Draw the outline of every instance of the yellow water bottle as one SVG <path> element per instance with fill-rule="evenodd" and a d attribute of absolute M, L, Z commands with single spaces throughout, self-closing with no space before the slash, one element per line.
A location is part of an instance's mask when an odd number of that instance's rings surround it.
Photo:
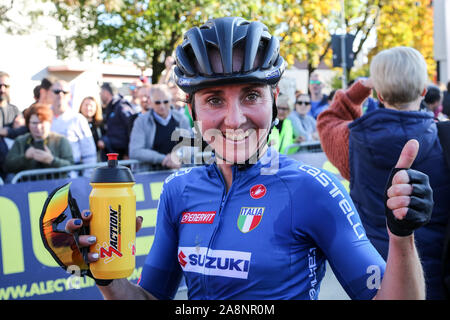
<path fill-rule="evenodd" d="M 90 247 L 90 252 L 99 254 L 99 260 L 90 264 L 90 269 L 94 277 L 98 279 L 114 279 L 125 278 L 131 275 L 135 268 L 136 216 L 136 196 L 133 189 L 135 183 L 134 178 L 130 170 L 126 167 L 118 165 L 118 154 L 114 153 L 108 153 L 108 166 L 97 168 L 92 175 L 91 182 L 92 190 L 89 197 L 90 210 L 92 214 L 92 219 L 90 223 L 90 234 L 95 235 L 97 239 L 97 243 Z"/>

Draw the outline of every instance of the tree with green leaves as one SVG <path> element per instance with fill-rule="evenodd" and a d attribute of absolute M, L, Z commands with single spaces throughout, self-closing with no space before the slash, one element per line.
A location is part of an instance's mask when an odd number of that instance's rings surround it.
<path fill-rule="evenodd" d="M 345 22 L 343 27 L 341 24 L 341 4 L 339 0 L 328 1 L 312 0 L 308 1 L 288 0 L 278 1 L 280 9 L 276 17 L 276 22 L 282 26 L 279 34 L 283 44 L 282 48 L 284 55 L 289 63 L 293 65 L 295 58 L 299 61 L 307 61 L 309 75 L 318 67 L 321 62 L 331 66 L 332 53 L 331 46 L 331 35 L 345 32 L 355 36 L 355 41 L 353 49 L 353 53 L 355 57 L 362 52 L 364 45 L 369 38 L 370 33 L 375 29 L 380 9 L 382 4 L 380 0 L 345 0 Z"/>
<path fill-rule="evenodd" d="M 424 57 L 427 63 L 429 77 L 432 81 L 436 74 L 436 63 L 434 59 L 434 31 L 433 22 L 434 24 L 432 1 L 428 0 L 383 0 L 383 5 L 380 14 L 379 23 L 376 30 L 377 34 L 377 46 L 371 51 L 370 56 L 372 56 L 384 49 L 396 46 L 409 46 L 418 50 Z"/>
<path fill-rule="evenodd" d="M 87 46 L 97 46 L 105 58 L 122 57 L 132 61 L 142 69 L 151 68 L 153 72 L 152 82 L 157 82 L 161 72 L 165 69 L 164 61 L 167 56 L 171 55 L 177 44 L 181 43 L 183 33 L 193 26 L 199 26 L 209 18 L 227 15 L 241 15 L 248 18 L 261 7 L 261 1 L 252 0 L 241 6 L 235 6 L 231 3 L 225 4 L 212 0 L 175 0 L 153 1 L 119 0 L 111 0 L 106 2 L 95 0 L 68 0 L 64 1 L 52 0 L 56 7 L 56 16 L 63 24 L 66 29 L 75 31 L 73 35 L 62 40 L 61 46 L 70 50 L 70 44 L 75 44 L 74 48 L 81 53 Z"/>
<path fill-rule="evenodd" d="M 432 51 L 433 38 L 432 33 L 432 10 L 429 0 L 404 0 L 400 1 L 388 0 L 345 0 L 345 17 L 344 26 L 341 25 L 341 0 L 324 1 L 320 0 L 249 0 L 238 5 L 233 2 L 220 2 L 215 0 L 40 0 L 54 5 L 53 16 L 60 21 L 66 32 L 60 38 L 57 49 L 62 57 L 73 52 L 78 52 L 80 56 L 90 47 L 97 49 L 103 59 L 122 57 L 133 62 L 143 70 L 149 68 L 153 70 L 152 82 L 156 82 L 164 68 L 165 58 L 172 53 L 177 44 L 181 43 L 183 33 L 193 26 L 199 26 L 210 18 L 236 15 L 251 20 L 259 20 L 266 24 L 273 33 L 279 36 L 281 43 L 281 52 L 290 66 L 296 61 L 307 61 L 308 72 L 312 73 L 323 61 L 327 66 L 332 66 L 331 34 L 347 32 L 355 36 L 353 51 L 355 57 L 362 53 L 365 45 L 373 32 L 377 32 L 377 44 L 372 53 L 384 48 L 399 45 L 411 45 L 417 47 L 426 57 L 431 73 L 435 70 Z M 0 7 L 0 25 L 5 26 L 8 33 L 19 29 L 6 14 L 12 6 L 13 0 Z M 36 17 L 40 11 L 30 11 L 28 15 Z"/>

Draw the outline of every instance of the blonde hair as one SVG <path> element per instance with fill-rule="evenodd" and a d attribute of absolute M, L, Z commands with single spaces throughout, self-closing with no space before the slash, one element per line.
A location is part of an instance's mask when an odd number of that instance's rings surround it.
<path fill-rule="evenodd" d="M 427 79 L 427 66 L 424 58 L 420 52 L 413 48 L 409 47 L 396 47 L 380 51 L 373 59 L 370 66 L 371 78 L 374 84 L 374 88 L 388 105 L 401 109 L 406 105 L 418 99 L 422 93 L 426 85 Z"/>
<path fill-rule="evenodd" d="M 83 104 L 86 100 L 90 100 L 93 101 L 96 106 L 96 111 L 93 117 L 95 123 L 99 125 L 100 124 L 103 122 L 103 117 L 102 112 L 103 112 L 101 107 L 97 100 L 97 99 L 92 96 L 88 96 L 84 98 L 80 104 L 79 111 L 79 113 L 82 113 L 81 108 Z"/>

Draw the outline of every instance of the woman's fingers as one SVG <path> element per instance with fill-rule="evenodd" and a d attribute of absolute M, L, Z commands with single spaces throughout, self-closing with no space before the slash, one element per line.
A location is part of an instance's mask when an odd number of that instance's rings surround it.
<path fill-rule="evenodd" d="M 90 246 L 96 243 L 97 240 L 95 236 L 91 235 L 83 235 L 79 236 L 79 243 L 81 247 L 85 247 Z"/>
<path fill-rule="evenodd" d="M 88 258 L 89 262 L 94 262 L 98 260 L 99 258 L 99 257 L 98 253 L 88 253 Z"/>
<path fill-rule="evenodd" d="M 84 222 L 84 225 L 88 226 L 92 218 L 92 215 L 90 211 L 88 210 L 83 210 L 81 213 L 82 218 Z"/>
<path fill-rule="evenodd" d="M 83 220 L 81 219 L 69 219 L 65 227 L 66 232 L 73 233 L 74 233 L 80 229 L 83 225 Z"/>
<path fill-rule="evenodd" d="M 388 189 L 387 194 L 389 198 L 395 197 L 398 196 L 409 196 L 411 195 L 413 190 L 413 186 L 410 184 L 394 184 Z"/>
<path fill-rule="evenodd" d="M 70 219 L 66 224 L 65 230 L 70 233 L 74 233 L 78 231 L 82 226 L 88 226 L 92 217 L 92 213 L 88 210 L 83 210 L 81 214 L 82 219 Z M 88 247 L 96 243 L 98 241 L 94 235 L 79 235 L 78 240 L 80 247 Z M 136 233 L 142 228 L 143 218 L 141 215 L 136 218 Z M 99 259 L 98 253 L 93 252 L 88 254 L 88 258 L 91 263 Z"/>
<path fill-rule="evenodd" d="M 397 219 L 402 220 L 405 216 L 407 212 L 409 204 L 410 204 L 410 197 L 408 196 L 394 196 L 396 197 L 389 198 L 387 201 L 387 207 L 391 210 L 392 210 L 394 215 Z"/>

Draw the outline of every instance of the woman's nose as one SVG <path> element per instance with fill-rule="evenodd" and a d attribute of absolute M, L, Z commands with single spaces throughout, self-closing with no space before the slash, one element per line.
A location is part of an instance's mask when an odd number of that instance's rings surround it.
<path fill-rule="evenodd" d="M 235 101 L 237 102 L 232 102 L 228 107 L 226 116 L 224 122 L 225 125 L 230 128 L 238 128 L 247 121 L 247 119 L 242 110 L 241 105 L 239 101 Z"/>

